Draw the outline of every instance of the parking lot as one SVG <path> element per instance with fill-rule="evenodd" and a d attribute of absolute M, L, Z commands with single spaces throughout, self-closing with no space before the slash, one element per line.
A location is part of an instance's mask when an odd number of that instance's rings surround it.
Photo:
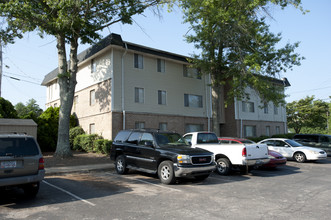
<path fill-rule="evenodd" d="M 0 219 L 330 219 L 331 213 L 331 158 L 320 162 L 310 162 L 302 164 L 290 161 L 286 165 L 275 170 L 253 170 L 250 174 L 246 175 L 235 172 L 228 176 L 221 176 L 213 173 L 209 178 L 202 182 L 191 179 L 184 179 L 173 185 L 166 185 L 160 184 L 156 176 L 135 172 L 120 176 L 113 169 L 49 176 L 42 182 L 40 191 L 35 199 L 26 199 L 20 191 L 1 192 L 0 203 Z"/>

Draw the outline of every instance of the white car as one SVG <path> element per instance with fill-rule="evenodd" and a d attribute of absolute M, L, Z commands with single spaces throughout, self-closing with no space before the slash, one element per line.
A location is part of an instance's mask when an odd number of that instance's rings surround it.
<path fill-rule="evenodd" d="M 321 149 L 304 146 L 301 144 L 295 141 L 290 139 L 280 138 L 271 138 L 260 141 L 259 143 L 267 144 L 270 151 L 271 150 L 276 151 L 283 155 L 284 157 L 291 158 L 295 159 L 296 161 L 301 163 L 306 161 L 307 160 L 317 160 L 326 159 L 327 155 L 325 151 Z"/>

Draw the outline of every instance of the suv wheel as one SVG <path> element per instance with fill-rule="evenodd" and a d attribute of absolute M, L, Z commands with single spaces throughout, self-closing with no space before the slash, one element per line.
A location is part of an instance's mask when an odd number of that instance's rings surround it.
<path fill-rule="evenodd" d="M 36 196 L 39 190 L 40 183 L 38 181 L 37 183 L 27 184 L 23 186 L 23 189 L 26 196 L 32 198 Z"/>
<path fill-rule="evenodd" d="M 158 168 L 158 175 L 161 182 L 161 183 L 166 184 L 170 184 L 174 183 L 176 179 L 174 173 L 173 167 L 173 163 L 170 161 L 165 161 L 161 162 Z"/>
<path fill-rule="evenodd" d="M 123 155 L 119 155 L 116 159 L 115 166 L 116 172 L 119 174 L 123 174 L 127 173 L 128 169 L 126 167 L 126 163 L 125 156 Z"/>

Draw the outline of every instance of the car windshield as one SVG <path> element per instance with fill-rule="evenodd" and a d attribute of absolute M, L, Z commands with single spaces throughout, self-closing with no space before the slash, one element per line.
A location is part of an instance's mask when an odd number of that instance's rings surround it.
<path fill-rule="evenodd" d="M 179 146 L 185 146 L 190 147 L 190 146 L 185 139 L 182 138 L 179 134 L 175 133 L 158 133 L 155 135 L 157 144 L 161 147 L 166 146 L 172 145 Z"/>
<path fill-rule="evenodd" d="M 256 143 L 250 140 L 241 140 L 242 143 L 247 144 L 253 144 Z"/>
<path fill-rule="evenodd" d="M 300 147 L 303 145 L 293 140 L 289 139 L 284 141 L 286 142 L 286 143 L 293 147 Z"/>

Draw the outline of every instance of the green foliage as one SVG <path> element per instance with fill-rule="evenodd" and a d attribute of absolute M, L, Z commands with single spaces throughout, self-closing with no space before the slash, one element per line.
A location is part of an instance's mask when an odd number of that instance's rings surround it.
<path fill-rule="evenodd" d="M 16 111 L 14 107 L 11 103 L 11 102 L 1 97 L 0 98 L 0 118 L 18 118 L 17 112 Z"/>
<path fill-rule="evenodd" d="M 75 137 L 79 135 L 85 134 L 85 131 L 81 128 L 83 127 L 78 126 L 76 127 L 74 127 L 69 130 L 69 140 L 71 148 L 73 148 L 74 142 Z"/>
<path fill-rule="evenodd" d="M 103 139 L 97 139 L 99 140 L 95 140 L 94 143 L 95 148 L 95 152 L 104 154 L 108 155 L 110 154 L 110 150 L 112 145 L 112 141 L 111 140 Z"/>
<path fill-rule="evenodd" d="M 18 117 L 22 119 L 32 119 L 36 122 L 37 122 L 37 118 L 41 115 L 43 111 L 36 102 L 36 100 L 32 99 L 30 99 L 25 105 L 21 102 L 17 103 L 15 106 L 15 108 L 18 114 Z"/>
<path fill-rule="evenodd" d="M 48 152 L 48 151 L 52 152 L 55 151 L 57 142 L 58 125 L 59 115 L 59 108 L 56 108 L 50 107 L 40 115 L 37 120 L 38 128 L 38 134 L 37 136 L 38 142 L 43 152 Z"/>
<path fill-rule="evenodd" d="M 94 145 L 94 141 L 103 138 L 96 134 L 81 134 L 83 135 L 79 135 L 74 139 L 73 150 L 81 150 L 87 152 L 97 152 L 96 146 Z"/>
<path fill-rule="evenodd" d="M 43 152 L 47 152 L 48 151 L 52 152 L 55 151 L 57 144 L 58 134 L 59 112 L 59 107 L 49 107 L 37 118 L 37 122 L 38 126 L 37 135 L 38 142 Z M 73 122 L 71 125 L 76 126 L 76 117 L 73 115 L 71 115 L 70 118 Z"/>
<path fill-rule="evenodd" d="M 185 21 L 191 25 L 192 34 L 185 37 L 187 41 L 194 44 L 197 49 L 201 50 L 200 54 L 194 56 L 192 62 L 194 67 L 201 69 L 202 73 L 212 74 L 212 85 L 217 86 L 225 85 L 230 88 L 226 95 L 229 102 L 235 97 L 240 99 L 244 98 L 248 98 L 244 90 L 248 87 L 253 88 L 265 102 L 272 101 L 277 105 L 284 102 L 284 95 L 282 88 L 268 79 L 278 76 L 279 73 L 298 65 L 303 58 L 294 52 L 299 43 L 287 44 L 282 48 L 278 44 L 281 40 L 281 34 L 275 34 L 271 33 L 263 15 L 269 6 L 277 5 L 283 8 L 291 4 L 300 7 L 301 0 L 283 0 L 277 1 L 269 0 L 181 0 L 181 6 L 184 11 L 185 17 Z"/>
<path fill-rule="evenodd" d="M 286 108 L 287 116 L 287 121 L 288 127 L 294 129 L 295 133 L 302 133 L 304 127 L 306 132 L 312 133 L 318 132 L 316 133 L 321 133 L 321 132 L 325 133 L 327 126 L 329 110 L 329 103 L 325 102 L 321 100 L 315 100 L 314 96 L 307 97 L 298 101 L 294 101 L 287 104 Z"/>

